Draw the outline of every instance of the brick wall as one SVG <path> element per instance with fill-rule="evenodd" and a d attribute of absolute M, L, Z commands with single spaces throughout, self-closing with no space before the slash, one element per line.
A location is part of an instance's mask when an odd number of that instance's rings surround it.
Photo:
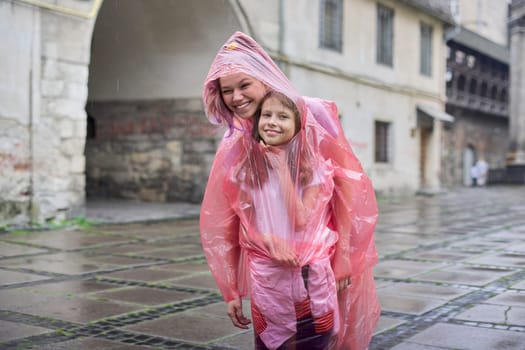
<path fill-rule="evenodd" d="M 179 201 L 200 202 L 217 145 L 217 129 L 210 124 L 205 117 L 200 99 L 155 100 L 88 102 L 87 109 L 89 119 L 88 136 L 86 146 L 86 193 L 88 197 L 103 197 L 122 198 L 156 202 Z"/>
<path fill-rule="evenodd" d="M 452 126 L 446 129 L 443 136 L 443 142 L 444 150 L 442 160 L 442 181 L 445 185 L 454 186 L 463 184 L 463 160 L 465 148 L 471 145 L 475 151 L 475 160 L 481 157 L 485 159 L 489 165 L 491 171 L 505 168 L 505 155 L 508 145 L 508 118 L 489 116 L 482 113 L 460 109 L 451 108 L 447 108 L 447 113 L 454 115 L 456 119 Z"/>

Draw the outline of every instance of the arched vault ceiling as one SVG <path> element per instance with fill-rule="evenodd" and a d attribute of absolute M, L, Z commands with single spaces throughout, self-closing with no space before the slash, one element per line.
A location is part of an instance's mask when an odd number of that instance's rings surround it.
<path fill-rule="evenodd" d="M 89 82 L 89 100 L 125 100 L 171 98 L 198 97 L 201 93 L 202 85 L 210 64 L 220 45 L 236 30 L 241 30 L 228 0 L 213 1 L 203 0 L 105 0 L 98 15 L 93 33 Z"/>

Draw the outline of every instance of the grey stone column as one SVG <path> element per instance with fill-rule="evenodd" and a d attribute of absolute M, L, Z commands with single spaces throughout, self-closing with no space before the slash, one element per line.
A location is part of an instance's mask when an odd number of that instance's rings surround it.
<path fill-rule="evenodd" d="M 510 52 L 511 56 L 510 73 L 510 138 L 509 151 L 507 155 L 507 171 L 510 182 L 525 184 L 525 0 L 513 0 L 512 7 L 512 14 L 509 27 L 510 33 Z"/>

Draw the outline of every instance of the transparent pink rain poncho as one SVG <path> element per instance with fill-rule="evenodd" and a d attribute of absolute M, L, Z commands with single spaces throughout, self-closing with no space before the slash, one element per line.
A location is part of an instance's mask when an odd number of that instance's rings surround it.
<path fill-rule="evenodd" d="M 301 96 L 262 48 L 250 36 L 237 32 L 227 40 L 213 61 L 204 85 L 203 100 L 209 121 L 229 128 L 219 145 L 210 174 L 201 209 L 200 223 L 202 244 L 211 271 L 226 302 L 243 297 L 250 298 L 252 303 L 252 319 L 255 330 L 269 349 L 275 349 L 294 333 L 296 316 L 306 308 L 320 328 L 329 322 L 335 334 L 334 349 L 362 350 L 367 348 L 380 313 L 372 270 L 378 259 L 373 237 L 378 213 L 373 187 L 345 138 L 338 119 L 337 106 L 329 101 Z M 281 146 L 265 146 L 255 140 L 252 134 L 253 120 L 236 118 L 221 100 L 218 78 L 235 73 L 245 73 L 264 83 L 268 88 L 283 93 L 296 103 L 301 115 L 301 130 L 288 144 Z M 280 266 L 272 261 L 272 255 L 278 248 L 296 252 L 299 267 Z M 337 294 L 335 281 L 351 276 L 351 285 Z M 308 278 L 304 279 L 304 265 L 309 267 Z"/>

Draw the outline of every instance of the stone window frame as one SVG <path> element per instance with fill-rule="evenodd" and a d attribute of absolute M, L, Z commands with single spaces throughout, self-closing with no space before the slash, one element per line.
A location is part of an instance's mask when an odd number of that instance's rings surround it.
<path fill-rule="evenodd" d="M 392 127 L 392 122 L 376 120 L 374 126 L 374 161 L 377 163 L 390 163 L 391 159 Z"/>
<path fill-rule="evenodd" d="M 320 0 L 320 15 L 319 38 L 319 48 L 328 49 L 342 53 L 343 22 L 343 0 Z"/>
<path fill-rule="evenodd" d="M 433 34 L 433 26 L 423 22 L 420 22 L 420 74 L 430 77 L 432 76 L 432 48 L 433 42 L 432 38 Z"/>
<path fill-rule="evenodd" d="M 394 17 L 395 13 L 393 9 L 382 4 L 378 3 L 377 6 L 376 51 L 376 62 L 393 68 L 394 38 Z"/>

